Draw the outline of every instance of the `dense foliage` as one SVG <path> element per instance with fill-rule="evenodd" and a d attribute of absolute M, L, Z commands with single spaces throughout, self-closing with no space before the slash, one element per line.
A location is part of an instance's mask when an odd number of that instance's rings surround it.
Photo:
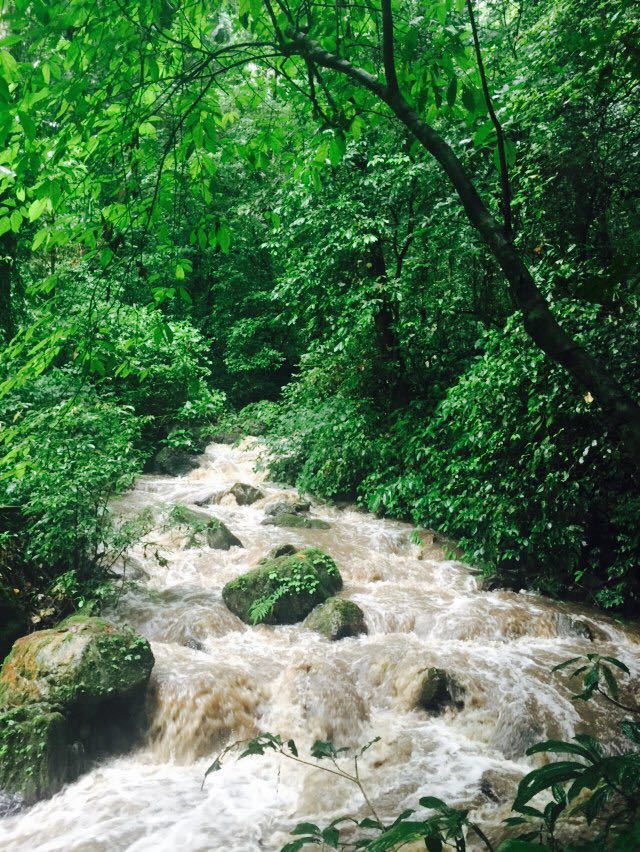
<path fill-rule="evenodd" d="M 37 619 L 100 596 L 108 561 L 128 536 L 113 527 L 107 504 L 162 446 L 200 451 L 224 412 L 228 426 L 266 435 L 272 475 L 327 498 L 356 499 L 373 510 L 437 528 L 458 539 L 468 558 L 502 581 L 629 612 L 638 606 L 640 377 L 637 355 L 640 224 L 639 36 L 631 0 L 494 0 L 481 4 L 451 0 L 327 5 L 310 2 L 138 2 L 6 0 L 0 49 L 0 227 L 2 594 L 4 612 Z"/>

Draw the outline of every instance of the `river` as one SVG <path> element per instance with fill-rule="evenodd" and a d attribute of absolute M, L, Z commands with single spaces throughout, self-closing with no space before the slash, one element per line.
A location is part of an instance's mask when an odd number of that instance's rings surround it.
<path fill-rule="evenodd" d="M 204 771 L 227 741 L 267 731 L 295 739 L 302 753 L 316 738 L 352 747 L 381 738 L 363 757 L 361 771 L 369 796 L 380 813 L 389 817 L 428 794 L 471 808 L 473 817 L 491 831 L 507 814 L 518 779 L 535 764 L 523 752 L 534 741 L 591 729 L 611 738 L 617 714 L 602 703 L 573 703 L 566 677 L 550 674 L 551 667 L 567 658 L 596 650 L 620 657 L 637 676 L 639 664 L 638 634 L 596 613 L 551 602 L 532 594 L 481 591 L 471 568 L 448 558 L 438 546 L 418 547 L 411 538 L 412 526 L 345 508 L 314 503 L 310 515 L 329 521 L 330 529 L 291 530 L 262 525 L 265 506 L 291 490 L 275 486 L 254 469 L 258 448 L 246 440 L 240 447 L 211 444 L 195 471 L 183 477 L 144 476 L 114 507 L 123 515 L 146 507 L 153 510 L 157 526 L 131 553 L 126 572 L 136 583 L 129 584 L 109 617 L 130 623 L 151 641 L 156 661 L 150 689 L 151 726 L 148 741 L 135 752 L 103 762 L 48 801 L 0 821 L 0 848 L 6 852 L 149 852 L 159 850 L 247 852 L 278 849 L 288 838 L 288 829 L 304 819 L 325 823 L 342 814 L 368 815 L 358 789 L 335 777 L 270 755 L 239 760 L 229 756 L 201 789 Z M 255 564 L 271 547 L 286 542 L 320 547 L 334 558 L 346 583 L 341 595 L 355 601 L 364 611 L 369 634 L 332 643 L 299 625 L 280 627 L 246 626 L 227 610 L 221 598 L 222 585 Z M 238 506 L 230 494 L 204 510 L 225 522 L 245 546 L 224 551 L 184 547 L 184 532 L 167 528 L 163 520 L 171 504 L 191 505 L 238 482 L 258 485 L 266 496 L 251 506 Z M 466 690 L 464 709 L 450 708 L 435 716 L 415 707 L 422 671 L 436 665 L 450 673 Z"/>

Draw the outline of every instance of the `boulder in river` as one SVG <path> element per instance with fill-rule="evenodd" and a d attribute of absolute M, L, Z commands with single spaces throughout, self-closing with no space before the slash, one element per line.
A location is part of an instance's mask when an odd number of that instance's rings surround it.
<path fill-rule="evenodd" d="M 286 512 L 265 518 L 261 523 L 265 525 L 290 528 L 313 529 L 327 529 L 331 526 L 328 522 L 318 519 L 305 517 L 300 514 Z"/>
<path fill-rule="evenodd" d="M 308 548 L 291 555 L 287 555 L 264 561 L 256 568 L 226 584 L 222 594 L 226 606 L 245 623 L 289 624 L 298 622 L 305 618 L 315 606 L 329 598 L 342 587 L 342 579 L 333 559 L 317 548 Z"/>
<path fill-rule="evenodd" d="M 333 641 L 348 637 L 353 637 L 367 632 L 363 610 L 354 602 L 346 599 L 331 597 L 321 604 L 314 608 L 305 620 L 304 626 L 320 633 L 328 639 Z"/>
<path fill-rule="evenodd" d="M 198 463 L 194 457 L 184 449 L 175 447 L 163 447 L 155 456 L 151 463 L 151 468 L 153 472 L 165 474 L 171 476 L 180 476 L 185 475 L 198 467 Z"/>
<path fill-rule="evenodd" d="M 283 514 L 301 514 L 309 511 L 311 507 L 310 502 L 294 497 L 289 498 L 283 498 L 269 505 L 265 509 L 265 515 L 272 516 Z"/>
<path fill-rule="evenodd" d="M 464 688 L 450 675 L 442 669 L 435 667 L 430 667 L 423 672 L 418 697 L 418 707 L 433 713 L 440 713 L 446 706 L 463 707 Z"/>
<path fill-rule="evenodd" d="M 249 484 L 238 482 L 231 487 L 227 493 L 233 495 L 238 505 L 242 506 L 251 505 L 264 497 L 264 493 L 259 489 Z"/>
<path fill-rule="evenodd" d="M 147 685 L 154 661 L 148 642 L 128 628 L 117 627 L 99 618 L 74 616 L 51 629 L 35 632 L 16 641 L 0 672 L 0 789 L 6 794 L 18 794 L 27 804 L 57 792 L 63 784 L 77 777 L 94 756 L 121 750 L 132 744 L 140 730 Z"/>
<path fill-rule="evenodd" d="M 267 556 L 262 558 L 260 561 L 261 564 L 271 559 L 275 559 L 284 556 L 291 556 L 298 552 L 299 548 L 292 544 L 284 543 L 285 544 L 278 545 L 274 547 L 268 552 Z"/>
<path fill-rule="evenodd" d="M 211 518 L 207 524 L 205 532 L 208 546 L 213 549 L 228 550 L 233 546 L 243 547 L 242 543 L 228 528 L 224 523 L 215 518 Z"/>
<path fill-rule="evenodd" d="M 205 512 L 182 505 L 177 505 L 172 508 L 170 515 L 170 521 L 175 524 L 180 524 L 189 527 L 190 533 L 185 545 L 187 549 L 200 546 L 203 538 L 211 549 L 227 550 L 234 546 L 243 547 L 242 543 L 228 528 L 222 521 L 209 515 Z"/>

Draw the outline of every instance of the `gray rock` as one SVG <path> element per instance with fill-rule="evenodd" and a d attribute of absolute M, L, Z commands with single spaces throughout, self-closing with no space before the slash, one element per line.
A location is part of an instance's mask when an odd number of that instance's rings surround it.
<path fill-rule="evenodd" d="M 418 697 L 418 706 L 423 709 L 436 714 L 441 712 L 449 705 L 459 709 L 464 706 L 464 698 L 465 690 L 452 676 L 442 669 L 434 667 L 430 667 L 424 671 Z"/>
<path fill-rule="evenodd" d="M 171 476 L 180 476 L 185 475 L 198 467 L 198 463 L 194 457 L 185 450 L 179 448 L 167 447 L 163 447 L 156 455 L 152 463 L 152 471 Z"/>
<path fill-rule="evenodd" d="M 353 637 L 367 632 L 364 615 L 359 606 L 352 601 L 340 598 L 333 597 L 328 599 L 313 610 L 305 620 L 304 626 L 320 633 L 328 639 L 334 641 L 344 638 Z"/>
<path fill-rule="evenodd" d="M 238 505 L 242 506 L 246 505 L 250 505 L 263 498 L 264 494 L 261 490 L 249 484 L 237 482 L 229 489 L 228 493 L 233 495 Z"/>
<path fill-rule="evenodd" d="M 269 505 L 265 509 L 265 515 L 269 516 L 273 516 L 281 514 L 301 514 L 309 511 L 311 507 L 310 502 L 298 499 L 299 498 L 291 498 L 281 499 Z"/>

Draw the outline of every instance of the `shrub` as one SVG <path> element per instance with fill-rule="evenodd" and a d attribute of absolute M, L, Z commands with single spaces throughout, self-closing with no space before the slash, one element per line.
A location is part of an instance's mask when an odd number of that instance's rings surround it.
<path fill-rule="evenodd" d="M 396 421 L 395 438 L 385 456 L 389 464 L 374 472 L 362 485 L 361 493 L 370 508 L 398 515 L 408 511 L 416 522 L 436 527 L 457 538 L 470 559 L 491 571 L 497 570 L 518 585 L 530 584 L 546 593 L 585 596 L 606 607 L 634 606 L 638 600 L 637 560 L 640 547 L 640 504 L 635 480 L 615 436 L 609 432 L 594 401 L 568 381 L 565 374 L 531 344 L 514 317 L 503 331 L 488 334 L 485 352 L 439 405 L 432 420 L 421 426 L 414 413 Z M 565 305 L 565 322 L 588 328 L 588 347 L 614 352 L 617 373 L 640 385 L 634 356 L 635 340 L 613 316 L 599 316 L 596 307 L 581 308 Z"/>
<path fill-rule="evenodd" d="M 13 545 L 17 552 L 12 562 L 13 574 L 3 571 L 4 587 L 12 589 L 23 611 L 37 612 L 32 621 L 53 620 L 64 612 L 102 598 L 109 593 L 108 575 L 110 566 L 147 524 L 139 519 L 116 525 L 108 505 L 110 498 L 130 486 L 141 465 L 141 454 L 135 447 L 140 435 L 141 422 L 129 409 L 99 398 L 92 390 L 85 390 L 74 397 L 52 402 L 47 397 L 55 397 L 52 376 L 42 380 L 43 394 L 36 405 L 37 389 L 32 386 L 28 400 L 12 401 L 13 417 L 16 421 L 14 440 L 21 448 L 21 466 L 0 482 L 0 500 L 15 507 L 20 519 L 13 533 Z"/>

